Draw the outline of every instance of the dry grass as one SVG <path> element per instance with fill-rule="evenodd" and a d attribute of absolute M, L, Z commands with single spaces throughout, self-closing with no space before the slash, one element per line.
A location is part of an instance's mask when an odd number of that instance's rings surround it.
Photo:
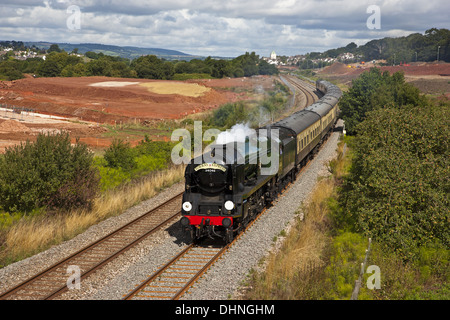
<path fill-rule="evenodd" d="M 91 226 L 105 219 L 119 214 L 138 203 L 154 196 L 162 189 L 170 186 L 178 182 L 183 178 L 184 172 L 184 166 L 179 166 L 156 174 L 150 178 L 129 185 L 121 189 L 103 194 L 95 200 L 92 210 L 81 210 L 59 215 L 23 219 L 11 227 L 4 236 L 4 243 L 0 257 L 1 264 L 5 264 L 20 260 L 26 257 L 37 253 L 63 241 L 71 238 L 84 231 Z"/>
<path fill-rule="evenodd" d="M 327 211 L 326 201 L 332 194 L 334 189 L 332 180 L 328 179 L 324 179 L 317 184 L 310 198 L 309 202 L 300 209 L 304 213 L 305 219 L 302 221 L 298 220 L 287 236 L 279 252 L 271 253 L 267 260 L 265 271 L 261 273 L 253 275 L 253 279 L 250 290 L 246 294 L 246 299 L 297 299 L 298 293 L 292 291 L 302 290 L 302 286 L 298 282 L 302 275 L 311 275 L 315 269 L 320 268 L 324 266 L 323 255 L 328 239 L 326 232 L 328 222 L 326 217 Z M 298 285 L 291 285 L 296 282 Z"/>

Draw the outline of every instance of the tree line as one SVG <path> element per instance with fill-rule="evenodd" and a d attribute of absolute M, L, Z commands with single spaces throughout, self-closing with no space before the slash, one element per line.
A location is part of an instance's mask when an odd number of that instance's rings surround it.
<path fill-rule="evenodd" d="M 426 30 L 424 34 L 416 33 L 407 36 L 394 38 L 387 37 L 382 39 L 378 39 L 372 40 L 363 45 L 359 46 L 352 42 L 346 46 L 328 50 L 322 53 L 318 52 L 312 52 L 307 54 L 305 59 L 300 65 L 301 69 L 317 67 L 313 63 L 311 59 L 320 59 L 329 57 L 335 58 L 344 53 L 351 53 L 356 56 L 355 61 L 386 60 L 387 65 L 413 62 L 418 61 L 430 62 L 438 60 L 448 62 L 450 62 L 450 30 L 444 29 L 431 28 Z"/>
<path fill-rule="evenodd" d="M 125 58 L 109 56 L 102 53 L 86 52 L 84 56 L 79 56 L 75 52 L 69 53 L 59 49 L 57 45 L 52 45 L 45 56 L 45 60 L 41 58 L 32 58 L 25 60 L 17 60 L 10 57 L 4 57 L 4 61 L 0 62 L 0 79 L 7 80 L 13 80 L 23 78 L 25 73 L 32 74 L 41 77 L 66 77 L 99 76 L 131 78 L 159 79 L 168 80 L 182 80 L 192 78 L 215 78 L 278 74 L 278 69 L 274 66 L 261 59 L 253 52 L 242 55 L 231 60 L 219 59 L 208 57 L 204 60 L 196 59 L 189 61 L 167 61 L 152 55 L 144 56 L 131 60 Z"/>

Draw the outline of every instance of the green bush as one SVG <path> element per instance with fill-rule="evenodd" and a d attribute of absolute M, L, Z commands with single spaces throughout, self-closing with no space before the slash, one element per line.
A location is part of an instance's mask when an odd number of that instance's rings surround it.
<path fill-rule="evenodd" d="M 104 191 L 115 188 L 122 184 L 131 180 L 131 173 L 125 171 L 121 168 L 111 168 L 107 166 L 97 165 L 101 177 L 100 184 L 101 190 Z"/>
<path fill-rule="evenodd" d="M 137 155 L 151 155 L 157 158 L 162 158 L 166 160 L 170 160 L 171 155 L 171 151 L 175 143 L 160 141 L 154 141 L 150 140 L 148 136 L 145 136 L 144 140 L 141 140 L 135 148 Z"/>
<path fill-rule="evenodd" d="M 228 103 L 224 105 L 220 108 L 214 111 L 211 123 L 212 126 L 222 127 L 227 127 L 229 128 L 236 124 L 248 121 L 248 112 L 243 102 L 238 102 L 234 103 Z"/>
<path fill-rule="evenodd" d="M 447 300 L 450 298 L 450 271 L 448 267 L 450 255 L 450 250 L 446 247 L 436 242 L 427 246 L 423 246 L 417 249 L 418 252 L 416 261 L 405 261 L 402 254 L 389 249 L 379 243 L 373 241 L 368 263 L 370 265 L 376 265 L 380 268 L 381 274 L 381 288 L 377 290 L 370 290 L 363 284 L 358 299 L 393 300 L 410 300 L 438 299 Z M 365 273 L 363 283 L 366 283 L 370 273 Z"/>
<path fill-rule="evenodd" d="M 449 128 L 449 103 L 445 106 L 430 103 L 426 106 L 412 106 L 378 109 L 367 114 L 367 119 L 359 125 L 354 147 L 355 155 L 351 173 L 346 183 L 343 195 L 343 205 L 356 220 L 358 227 L 367 235 L 381 242 L 387 247 L 393 248 L 407 260 L 417 254 L 415 248 L 437 240 L 448 246 L 450 245 L 449 210 L 448 194 L 449 190 L 448 171 L 449 148 L 448 144 Z"/>
<path fill-rule="evenodd" d="M 161 170 L 167 168 L 171 160 L 171 150 L 175 144 L 170 142 L 158 141 L 152 141 L 146 136 L 136 147 L 132 148 L 130 144 L 116 139 L 106 151 L 104 157 L 96 157 L 94 161 L 95 165 L 98 169 L 101 177 L 100 185 L 102 191 L 115 188 L 136 178 L 138 178 L 157 170 Z"/>
<path fill-rule="evenodd" d="M 73 147 L 67 133 L 52 135 L 39 135 L 35 143 L 29 142 L 7 149 L 3 157 L 0 157 L 0 207 L 9 212 L 31 212 L 41 207 L 68 209 L 74 207 L 89 206 L 97 192 L 99 178 L 97 172 L 92 166 L 92 153 L 88 150 L 86 145 L 77 143 Z"/>
<path fill-rule="evenodd" d="M 134 159 L 134 155 L 129 143 L 119 139 L 114 139 L 109 148 L 105 151 L 104 158 L 107 162 L 107 166 L 111 168 L 122 168 L 126 170 L 130 170 L 136 168 L 136 163 Z"/>
<path fill-rule="evenodd" d="M 10 213 L 2 212 L 4 213 L 0 213 L 0 233 L 2 230 L 6 230 L 12 225 L 16 222 L 19 221 L 22 216 L 20 213 Z"/>
<path fill-rule="evenodd" d="M 167 167 L 167 161 L 163 158 L 158 158 L 151 155 L 142 155 L 136 158 L 137 167 L 137 171 L 142 175 L 147 174 L 153 171 L 163 169 Z"/>
<path fill-rule="evenodd" d="M 441 278 L 448 282 L 450 281 L 450 270 L 448 267 L 450 263 L 450 250 L 446 247 L 439 243 L 435 242 L 430 245 L 418 248 L 418 254 L 417 264 L 421 272 L 421 276 L 423 280 L 428 280 L 431 275 Z"/>
<path fill-rule="evenodd" d="M 210 74 L 202 73 L 177 73 L 173 76 L 173 80 L 184 81 L 184 80 L 195 79 L 213 79 L 213 78 Z"/>
<path fill-rule="evenodd" d="M 10 81 L 24 78 L 24 76 L 21 70 L 20 69 L 20 62 L 19 62 L 15 60 L 8 60 L 6 61 L 0 62 L 0 79 L 4 80 L 8 80 Z"/>

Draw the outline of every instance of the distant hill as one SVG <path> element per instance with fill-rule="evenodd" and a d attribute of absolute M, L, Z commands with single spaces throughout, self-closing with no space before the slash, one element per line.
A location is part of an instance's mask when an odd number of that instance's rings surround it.
<path fill-rule="evenodd" d="M 157 48 L 144 48 L 128 46 L 119 46 L 88 43 L 75 44 L 65 43 L 54 43 L 58 44 L 59 48 L 69 52 L 78 47 L 78 52 L 82 54 L 86 52 L 91 51 L 98 53 L 102 52 L 103 54 L 113 56 L 118 56 L 130 59 L 134 59 L 143 55 L 154 55 L 159 58 L 163 58 L 167 60 L 185 60 L 190 61 L 190 60 L 204 57 L 187 54 L 179 51 Z M 54 42 L 23 42 L 25 46 L 32 47 L 34 44 L 37 48 L 48 49 Z"/>

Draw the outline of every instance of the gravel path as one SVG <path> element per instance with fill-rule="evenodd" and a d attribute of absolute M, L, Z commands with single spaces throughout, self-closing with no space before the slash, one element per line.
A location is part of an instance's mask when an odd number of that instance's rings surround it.
<path fill-rule="evenodd" d="M 240 284 L 245 280 L 250 270 L 257 267 L 259 261 L 265 256 L 274 244 L 273 239 L 292 221 L 299 206 L 305 201 L 315 185 L 317 178 L 328 174 L 326 164 L 336 156 L 336 147 L 340 133 L 335 132 L 330 137 L 327 143 L 316 157 L 286 193 L 256 222 L 224 256 L 211 267 L 208 271 L 182 299 L 209 300 L 236 298 Z M 188 241 L 178 222 L 167 226 L 145 240 L 86 279 L 81 281 L 81 289 L 74 289 L 61 296 L 60 299 L 120 299 L 129 291 L 164 264 L 185 247 Z M 67 242 L 32 257 L 6 267 L 0 270 L 0 293 L 37 272 L 51 265 L 82 247 L 116 229 L 183 190 L 184 184 L 180 183 L 128 210 L 120 216 L 111 218 L 89 229 L 84 233 Z"/>

